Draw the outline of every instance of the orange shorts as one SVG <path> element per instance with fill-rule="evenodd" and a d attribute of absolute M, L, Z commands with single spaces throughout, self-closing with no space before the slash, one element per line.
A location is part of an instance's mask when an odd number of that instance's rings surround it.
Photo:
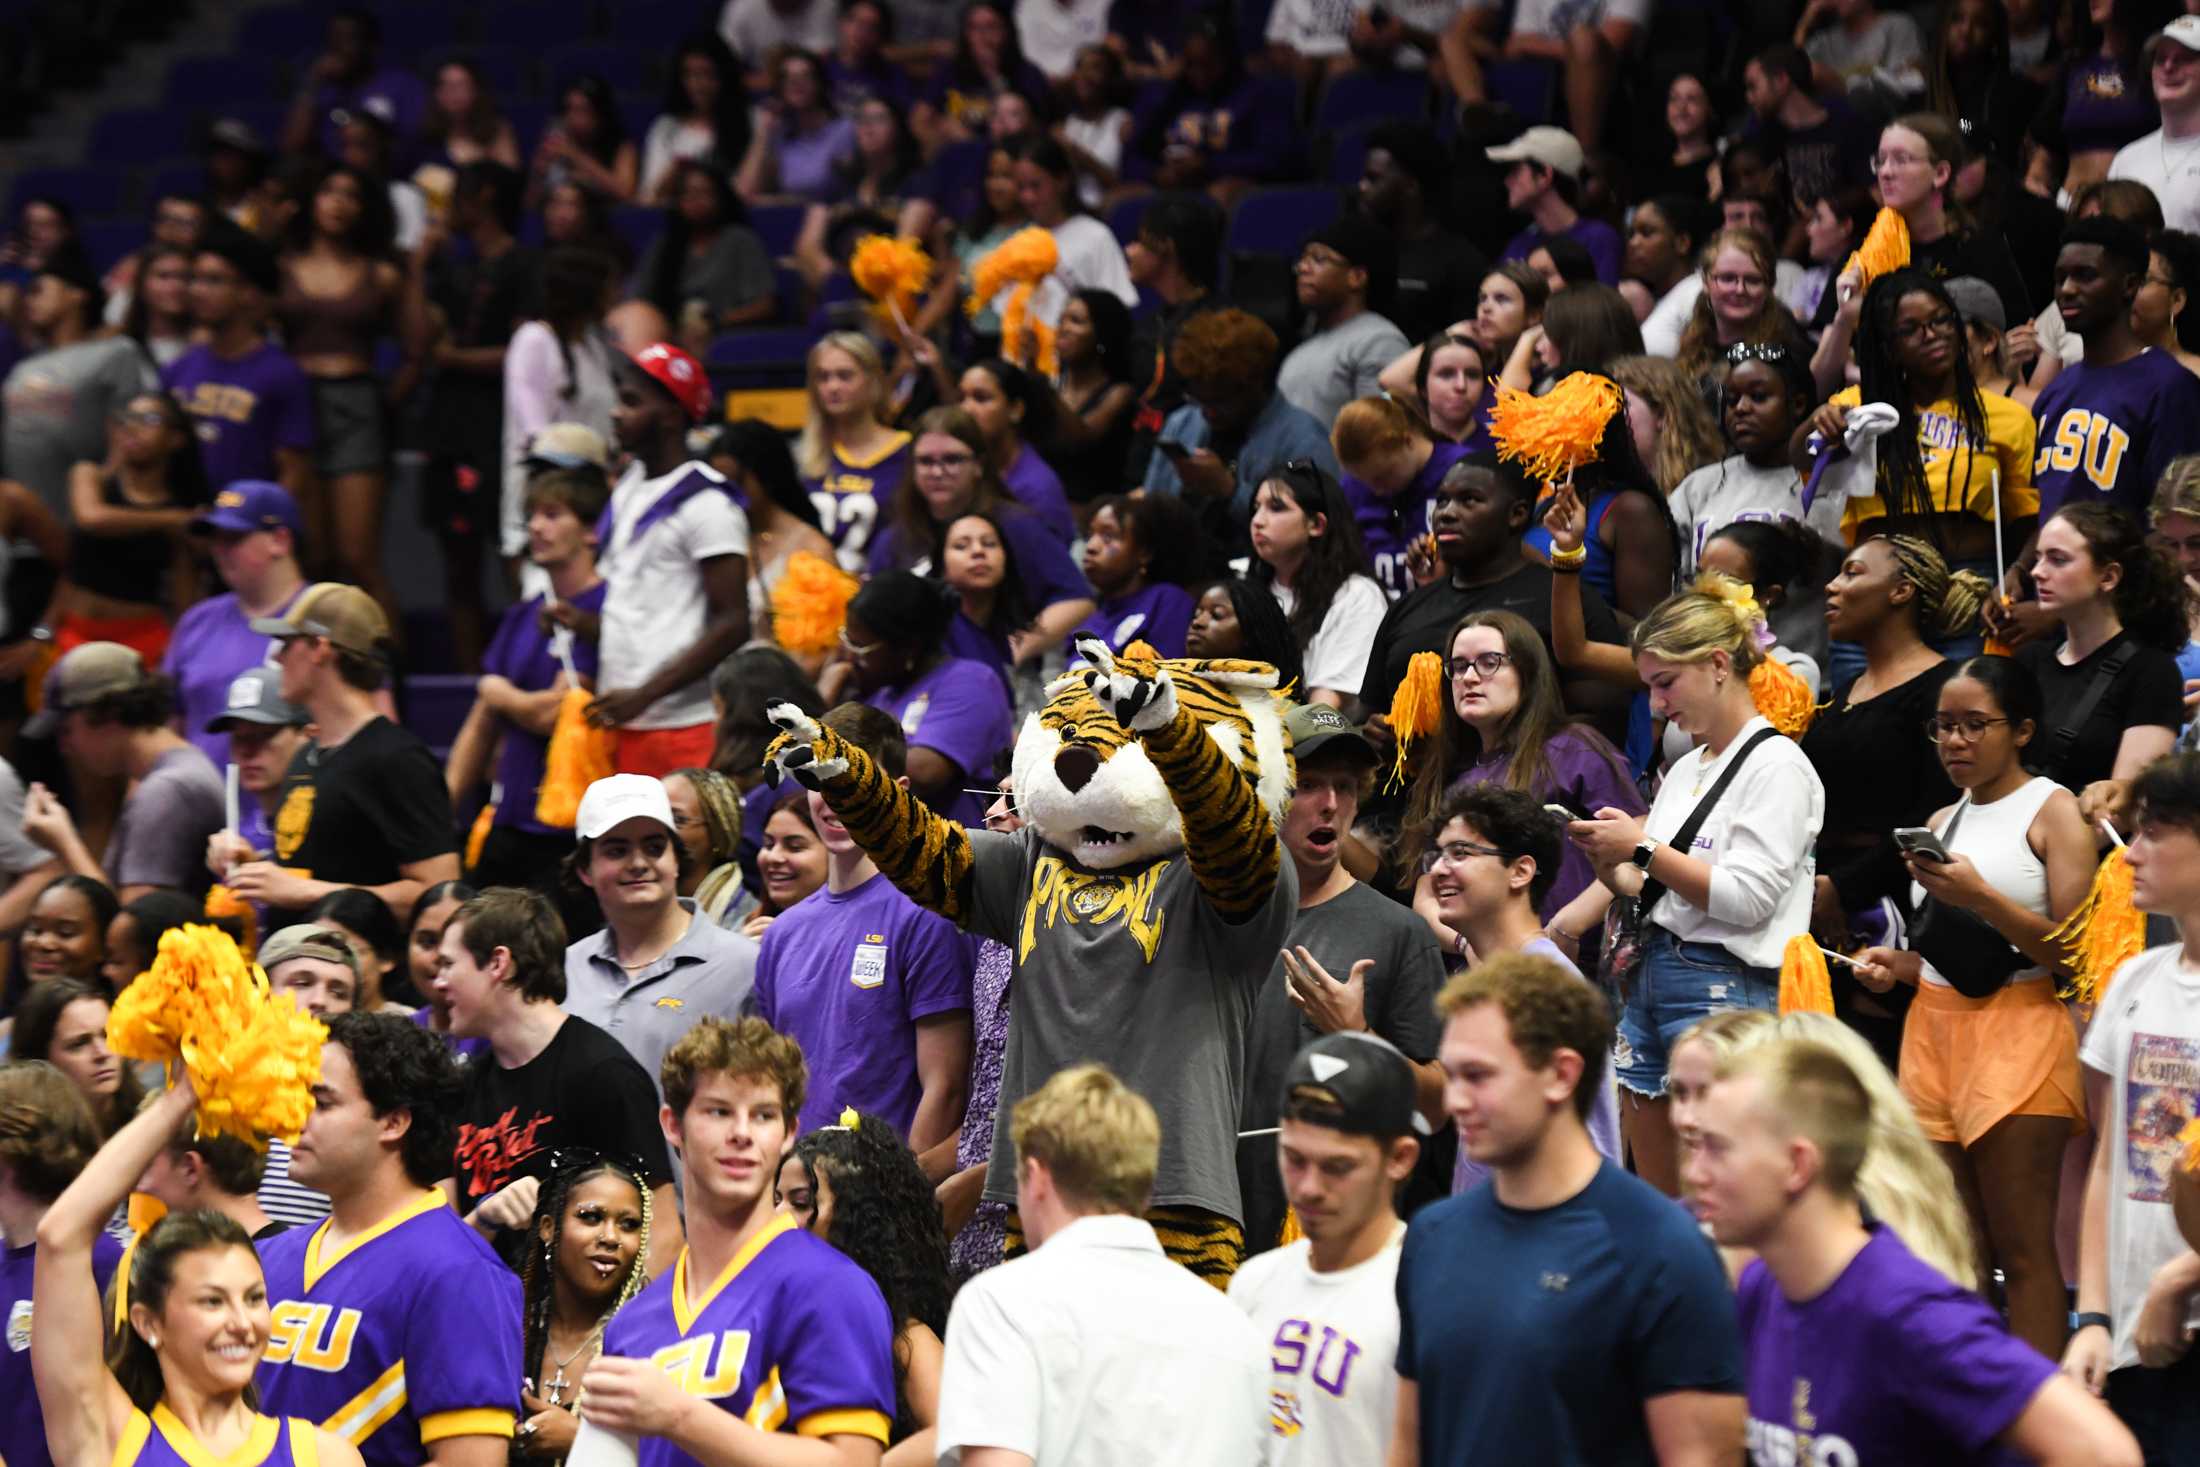
<path fill-rule="evenodd" d="M 118 618 L 93 618 L 73 615 L 63 616 L 55 630 L 55 646 L 58 652 L 65 653 L 87 643 L 101 641 L 118 643 L 138 651 L 147 669 L 157 669 L 169 641 L 171 626 L 157 613 Z"/>
<path fill-rule="evenodd" d="M 1921 983 L 1905 1023 L 1898 1082 L 1927 1137 L 1935 1141 L 1970 1146 L 2009 1115 L 2067 1118 L 2078 1129 L 2085 1124 L 2075 1025 L 2049 979 L 2012 983 L 1985 999 L 1970 999 L 1948 987 Z"/>
<path fill-rule="evenodd" d="M 678 769 L 708 767 L 715 745 L 716 727 L 714 723 L 705 722 L 683 727 L 641 730 L 621 728 L 616 731 L 615 765 L 618 772 L 641 774 L 660 778 Z"/>

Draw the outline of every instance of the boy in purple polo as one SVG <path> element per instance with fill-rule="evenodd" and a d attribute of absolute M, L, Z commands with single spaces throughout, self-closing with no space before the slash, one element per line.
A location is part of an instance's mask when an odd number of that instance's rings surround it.
<path fill-rule="evenodd" d="M 195 256 L 189 294 L 191 314 L 208 336 L 165 368 L 163 380 L 193 421 L 208 482 L 221 488 L 243 480 L 276 480 L 295 497 L 312 482 L 316 426 L 309 382 L 295 361 L 264 334 L 267 309 L 281 288 L 277 262 L 266 246 L 235 229 L 210 237 Z"/>
<path fill-rule="evenodd" d="M 1991 1305 L 1916 1258 L 1886 1224 L 1863 1220 L 1856 1182 L 1872 1139 L 1874 1101 L 1845 1059 L 1823 1043 L 1785 1038 L 1741 1052 L 1724 1064 L 1698 1107 L 1698 1129 L 1685 1171 L 1697 1208 L 1718 1243 L 1759 1253 L 1741 1275 L 1737 1297 L 1746 1358 L 1747 1444 L 1753 1463 L 1992 1464 L 2026 1461 L 2140 1463 L 2138 1444 L 2109 1410 L 2033 1348 L 2011 1336 Z"/>
<path fill-rule="evenodd" d="M 571 828 L 554 829 L 535 816 L 549 741 L 568 684 L 563 679 L 568 658 L 576 678 L 593 680 L 597 671 L 597 648 L 543 615 L 552 604 L 600 616 L 608 587 L 596 568 L 594 528 L 610 497 L 603 473 L 586 467 L 539 472 L 528 482 L 525 506 L 529 561 L 549 577 L 549 590 L 508 608 L 484 653 L 476 700 L 451 749 L 445 773 L 455 802 L 485 779 L 493 780 L 494 816 L 471 876 L 479 886 L 522 886 L 554 895 L 561 863 L 572 844 Z"/>
<path fill-rule="evenodd" d="M 812 818 L 830 860 L 826 885 L 776 919 L 765 932 L 757 962 L 754 996 L 758 1013 L 778 1031 L 798 1041 L 811 1067 L 812 1082 L 800 1116 L 803 1131 L 833 1123 L 847 1106 L 888 1119 L 919 1155 L 940 1147 L 937 1176 L 952 1168 L 954 1136 L 964 1113 L 972 1046 L 971 1013 L 975 941 L 904 895 L 857 846 L 820 795 L 809 795 Z M 907 749 L 899 726 L 887 712 L 845 703 L 824 715 L 822 723 L 870 755 L 891 778 L 903 781 Z"/>
<path fill-rule="evenodd" d="M 250 628 L 252 620 L 283 616 L 307 585 L 299 565 L 300 515 L 294 500 L 280 484 L 254 479 L 228 484 L 189 527 L 206 547 L 226 592 L 197 602 L 180 616 L 160 667 L 177 686 L 183 731 L 218 767 L 229 758 L 228 736 L 210 727 L 229 707 L 236 678 L 250 668 L 272 665 L 273 639 Z"/>

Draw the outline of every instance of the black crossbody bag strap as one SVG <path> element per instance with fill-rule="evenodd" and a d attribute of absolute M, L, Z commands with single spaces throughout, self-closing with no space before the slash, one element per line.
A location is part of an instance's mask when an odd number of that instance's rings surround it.
<path fill-rule="evenodd" d="M 1780 736 L 1776 730 L 1768 727 L 1758 731 L 1737 751 L 1710 789 L 1694 808 L 1687 819 L 1666 844 L 1687 854 L 1712 810 L 1755 749 L 1767 740 Z M 1655 904 L 1666 892 L 1665 884 L 1647 877 L 1637 897 L 1638 909 L 1645 919 Z"/>
<path fill-rule="evenodd" d="M 2061 782 L 2062 766 L 2078 733 L 2097 708 L 2120 673 L 2134 655 L 2136 647 L 2129 637 L 2120 635 L 2116 646 L 2102 662 L 2066 721 L 2055 730 L 2050 746 L 2047 762 L 2049 776 Z"/>

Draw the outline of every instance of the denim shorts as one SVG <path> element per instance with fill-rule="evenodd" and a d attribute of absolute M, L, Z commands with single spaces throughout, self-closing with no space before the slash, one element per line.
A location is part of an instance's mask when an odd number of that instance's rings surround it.
<path fill-rule="evenodd" d="M 1719 944 L 1680 941 L 1664 928 L 1651 924 L 1645 935 L 1641 966 L 1619 1018 L 1613 1053 L 1613 1069 L 1620 1086 L 1633 1093 L 1651 1097 L 1664 1095 L 1671 1046 L 1691 1027 L 1711 1013 L 1734 1008 L 1777 1009 L 1778 970 L 1744 964 Z"/>

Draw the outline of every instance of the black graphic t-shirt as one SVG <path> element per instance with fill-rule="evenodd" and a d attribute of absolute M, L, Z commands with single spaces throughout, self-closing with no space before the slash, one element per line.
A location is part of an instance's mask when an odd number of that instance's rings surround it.
<path fill-rule="evenodd" d="M 332 750 L 309 744 L 296 754 L 273 805 L 274 858 L 281 866 L 305 870 L 313 879 L 347 885 L 375 886 L 398 880 L 403 866 L 454 852 L 457 848 L 444 776 L 435 756 L 418 736 L 379 716 Z M 271 912 L 267 932 L 301 919 L 301 914 Z"/>
<path fill-rule="evenodd" d="M 659 1124 L 657 1095 L 648 1075 L 614 1038 L 588 1021 L 568 1016 L 548 1046 L 530 1062 L 507 1070 L 486 1050 L 467 1069 L 466 1089 L 459 1107 L 453 1166 L 462 1213 L 470 1214 L 483 1198 L 525 1175 L 547 1178 L 550 1153 L 563 1148 L 587 1149 L 640 1164 L 653 1186 L 671 1179 L 669 1153 Z"/>

